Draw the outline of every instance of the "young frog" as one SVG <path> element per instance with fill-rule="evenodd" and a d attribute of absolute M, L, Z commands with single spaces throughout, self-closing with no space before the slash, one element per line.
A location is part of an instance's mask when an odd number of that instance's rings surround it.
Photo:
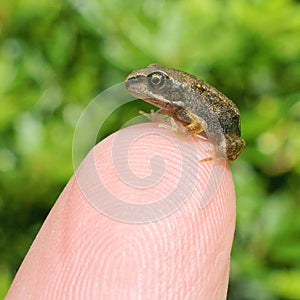
<path fill-rule="evenodd" d="M 151 64 L 148 67 L 134 71 L 126 78 L 125 84 L 127 89 L 133 97 L 139 98 L 160 108 L 165 113 L 171 117 L 171 126 L 165 126 L 175 132 L 178 131 L 187 135 L 198 134 L 204 132 L 209 140 L 215 144 L 217 153 L 216 158 L 223 158 L 231 161 L 235 160 L 245 147 L 245 141 L 241 138 L 240 123 L 240 115 L 237 106 L 228 98 L 212 86 L 194 76 L 179 70 L 166 68 L 158 64 Z"/>

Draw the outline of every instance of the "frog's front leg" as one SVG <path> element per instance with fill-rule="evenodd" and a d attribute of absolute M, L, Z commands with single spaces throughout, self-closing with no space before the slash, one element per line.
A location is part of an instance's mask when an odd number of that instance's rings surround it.
<path fill-rule="evenodd" d="M 198 119 L 193 119 L 191 123 L 185 127 L 189 135 L 198 134 L 206 130 L 207 126 L 207 123 L 202 119 L 196 118 Z"/>
<path fill-rule="evenodd" d="M 184 109 L 181 110 L 180 110 L 175 114 L 175 118 L 189 125 L 186 125 L 184 126 L 186 130 L 188 135 L 198 134 L 206 130 L 207 128 L 207 124 L 205 120 L 188 111 Z"/>
<path fill-rule="evenodd" d="M 188 132 L 184 126 L 180 123 L 175 121 L 174 118 L 170 117 L 169 120 L 169 124 L 159 124 L 160 129 L 161 128 L 164 128 L 171 132 L 172 133 L 178 136 L 187 136 L 188 134 Z"/>
<path fill-rule="evenodd" d="M 187 129 L 180 123 L 175 121 L 173 117 L 171 115 L 173 114 L 168 114 L 168 113 L 161 109 L 155 112 L 152 108 L 149 114 L 143 111 L 139 111 L 139 113 L 143 115 L 149 119 L 153 122 L 160 122 L 159 127 L 164 128 L 176 135 L 181 136 L 185 136 L 189 135 L 189 133 Z M 167 119 L 166 116 L 170 116 Z"/>
<path fill-rule="evenodd" d="M 170 125 L 162 124 L 159 126 L 167 129 L 173 133 L 180 136 L 185 136 L 197 134 L 203 132 L 207 127 L 207 123 L 202 119 L 198 117 L 191 113 L 190 113 L 183 109 L 181 109 L 175 113 L 171 114 L 170 123 Z"/>

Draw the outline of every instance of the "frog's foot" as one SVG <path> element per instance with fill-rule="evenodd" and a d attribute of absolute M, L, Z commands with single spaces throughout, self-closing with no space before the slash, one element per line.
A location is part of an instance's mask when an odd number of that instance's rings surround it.
<path fill-rule="evenodd" d="M 215 151 L 211 150 L 207 150 L 205 151 L 209 156 L 205 158 L 204 158 L 199 161 L 201 163 L 212 161 L 216 159 L 216 155 Z"/>
<path fill-rule="evenodd" d="M 200 160 L 200 161 L 198 162 L 203 163 L 211 161 L 217 161 L 226 160 L 226 156 L 225 158 L 224 155 L 221 155 L 217 152 L 212 150 L 206 150 L 205 152 L 211 155 L 207 157 Z"/>
<path fill-rule="evenodd" d="M 162 110 L 158 110 L 156 113 L 152 108 L 150 111 L 150 113 L 147 113 L 143 111 L 139 111 L 139 113 L 143 115 L 153 122 L 161 122 L 165 123 L 166 121 L 166 116 L 163 114 L 159 112 Z"/>

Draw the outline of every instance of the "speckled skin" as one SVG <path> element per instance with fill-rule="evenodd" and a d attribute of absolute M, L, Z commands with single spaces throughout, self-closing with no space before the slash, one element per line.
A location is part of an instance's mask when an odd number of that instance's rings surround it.
<path fill-rule="evenodd" d="M 152 64 L 145 68 L 134 71 L 128 76 L 125 82 L 126 87 L 133 97 L 142 99 L 160 108 L 173 118 L 181 123 L 185 128 L 187 134 L 197 134 L 204 131 L 208 139 L 214 143 L 217 147 L 217 156 L 227 159 L 231 161 L 235 160 L 245 147 L 245 141 L 241 138 L 239 110 L 232 101 L 212 86 L 194 76 L 178 70 L 166 68 L 158 64 Z"/>

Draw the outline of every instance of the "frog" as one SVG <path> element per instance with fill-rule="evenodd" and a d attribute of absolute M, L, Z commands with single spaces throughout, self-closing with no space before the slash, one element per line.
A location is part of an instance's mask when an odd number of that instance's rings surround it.
<path fill-rule="evenodd" d="M 241 153 L 245 147 L 245 141 L 241 136 L 241 130 L 240 113 L 235 103 L 222 93 L 208 83 L 192 75 L 180 70 L 165 67 L 159 64 L 155 63 L 149 65 L 145 68 L 139 69 L 132 72 L 128 75 L 125 81 L 125 86 L 129 93 L 134 97 L 149 103 L 159 108 L 162 113 L 168 115 L 171 119 L 171 126 L 165 126 L 175 133 L 179 131 L 185 135 L 202 135 L 215 145 L 216 152 L 215 159 L 225 159 L 229 161 L 234 161 Z"/>

